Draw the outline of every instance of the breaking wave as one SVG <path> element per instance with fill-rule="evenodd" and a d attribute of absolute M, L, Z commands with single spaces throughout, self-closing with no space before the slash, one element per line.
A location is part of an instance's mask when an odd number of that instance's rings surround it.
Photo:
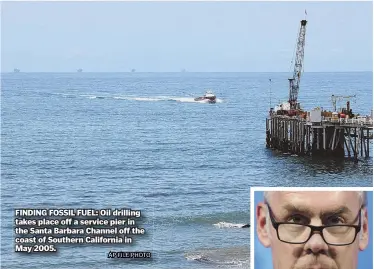
<path fill-rule="evenodd" d="M 214 265 L 219 267 L 226 268 L 248 268 L 250 261 L 249 256 L 250 254 L 249 247 L 228 247 L 230 248 L 214 249 L 210 249 L 200 250 L 185 254 L 185 258 L 189 261 L 201 262 Z"/>
<path fill-rule="evenodd" d="M 240 223 L 235 223 L 223 222 L 219 222 L 214 224 L 213 225 L 219 228 L 245 228 L 249 225 L 248 224 Z"/>

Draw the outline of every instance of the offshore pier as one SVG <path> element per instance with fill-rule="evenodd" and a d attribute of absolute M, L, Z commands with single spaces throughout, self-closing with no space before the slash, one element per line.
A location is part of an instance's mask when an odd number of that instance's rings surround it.
<path fill-rule="evenodd" d="M 333 111 L 323 111 L 319 106 L 308 112 L 301 109 L 300 103 L 297 102 L 301 75 L 303 67 L 306 27 L 307 21 L 302 19 L 299 31 L 297 45 L 293 77 L 289 79 L 289 100 L 270 109 L 269 114 L 266 120 L 266 147 L 301 156 L 303 155 L 341 158 L 348 157 L 357 162 L 360 157 L 369 158 L 371 149 L 370 143 L 373 138 L 373 110 L 370 115 L 364 116 L 354 115 L 350 105 L 349 99 L 356 96 L 331 96 L 333 107 Z M 336 104 L 337 100 L 342 100 L 347 98 L 346 107 L 336 110 Z"/>
<path fill-rule="evenodd" d="M 359 157 L 369 158 L 371 149 L 370 142 L 373 138 L 373 122 L 372 117 L 347 118 L 339 117 L 334 113 L 334 117 L 324 117 L 319 109 L 315 109 L 308 113 L 307 118 L 295 116 L 291 117 L 281 115 L 271 114 L 266 120 L 266 146 L 284 152 L 300 155 L 307 155 L 333 157 L 349 157 L 357 161 Z"/>

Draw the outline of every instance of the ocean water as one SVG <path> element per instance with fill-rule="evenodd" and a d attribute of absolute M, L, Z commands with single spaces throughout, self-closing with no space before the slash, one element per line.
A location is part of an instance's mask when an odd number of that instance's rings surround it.
<path fill-rule="evenodd" d="M 289 73 L 14 73 L 2 74 L 1 109 L 1 252 L 2 268 L 146 268 L 249 268 L 250 232 L 240 225 L 249 223 L 250 186 L 373 186 L 372 158 L 355 164 L 348 160 L 340 161 L 295 157 L 281 154 L 265 148 L 265 121 L 270 105 L 287 99 Z M 58 246 L 58 254 L 20 254 L 14 252 L 13 208 L 125 208 L 140 209 L 145 217 L 140 226 L 146 229 L 146 235 L 136 237 L 134 246 L 72 245 Z M 320 106 L 331 109 L 331 95 L 358 95 L 351 105 L 355 113 L 370 114 L 372 107 L 372 72 L 362 73 L 305 73 L 302 78 L 299 99 L 305 110 Z M 107 259 L 108 250 L 115 251 L 152 251 L 152 261 L 130 261 L 123 259 Z M 213 90 L 220 100 L 215 104 L 194 102 L 193 97 L 203 94 L 207 88 Z"/>

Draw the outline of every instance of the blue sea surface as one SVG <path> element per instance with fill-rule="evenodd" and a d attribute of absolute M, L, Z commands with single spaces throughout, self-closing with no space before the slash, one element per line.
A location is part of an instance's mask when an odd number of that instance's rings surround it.
<path fill-rule="evenodd" d="M 3 73 L 1 81 L 2 92 L 1 105 L 1 259 L 3 268 L 175 268 L 249 268 L 250 229 L 238 228 L 250 221 L 250 186 L 373 186 L 373 168 L 372 157 L 356 164 L 348 160 L 338 161 L 296 157 L 281 154 L 265 148 L 265 120 L 271 103 L 287 100 L 289 73 L 134 73 Z M 57 254 L 20 254 L 14 252 L 14 208 L 129 208 L 142 210 L 145 219 L 139 226 L 146 228 L 146 235 L 134 237 L 135 245 L 60 245 Z M 360 73 L 305 73 L 302 78 L 299 98 L 303 108 L 310 109 L 319 106 L 328 109 L 332 107 L 331 95 L 357 95 L 356 101 L 351 104 L 353 111 L 365 115 L 372 111 L 372 72 Z M 110 251 L 151 251 L 154 258 L 150 261 L 129 261 L 125 259 L 108 259 L 106 254 Z M 215 105 L 193 101 L 193 97 L 202 95 L 207 89 L 212 89 L 219 99 Z"/>

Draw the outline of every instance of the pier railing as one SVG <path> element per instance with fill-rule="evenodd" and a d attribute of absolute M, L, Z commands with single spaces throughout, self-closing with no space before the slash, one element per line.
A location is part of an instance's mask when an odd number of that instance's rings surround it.
<path fill-rule="evenodd" d="M 326 117 L 322 117 L 322 119 L 320 123 L 325 124 L 334 124 L 349 125 L 353 125 L 371 127 L 373 126 L 373 119 L 371 118 L 358 118 L 360 119 L 354 118 L 349 119 L 345 118 L 338 118 Z M 274 114 L 267 118 L 269 119 L 273 117 L 276 117 L 280 119 L 291 120 L 297 120 L 301 122 L 304 122 L 308 124 L 318 124 L 318 122 L 312 122 L 308 119 L 309 118 L 305 119 L 295 116 L 291 117 L 282 115 L 278 115 Z"/>
<path fill-rule="evenodd" d="M 326 118 L 322 119 L 322 123 L 329 124 L 327 123 L 332 123 L 336 124 L 336 123 L 344 125 L 350 125 L 367 126 L 373 126 L 373 119 L 369 118 L 358 119 L 356 118 L 349 119 L 343 118 L 338 118 L 324 117 Z"/>

